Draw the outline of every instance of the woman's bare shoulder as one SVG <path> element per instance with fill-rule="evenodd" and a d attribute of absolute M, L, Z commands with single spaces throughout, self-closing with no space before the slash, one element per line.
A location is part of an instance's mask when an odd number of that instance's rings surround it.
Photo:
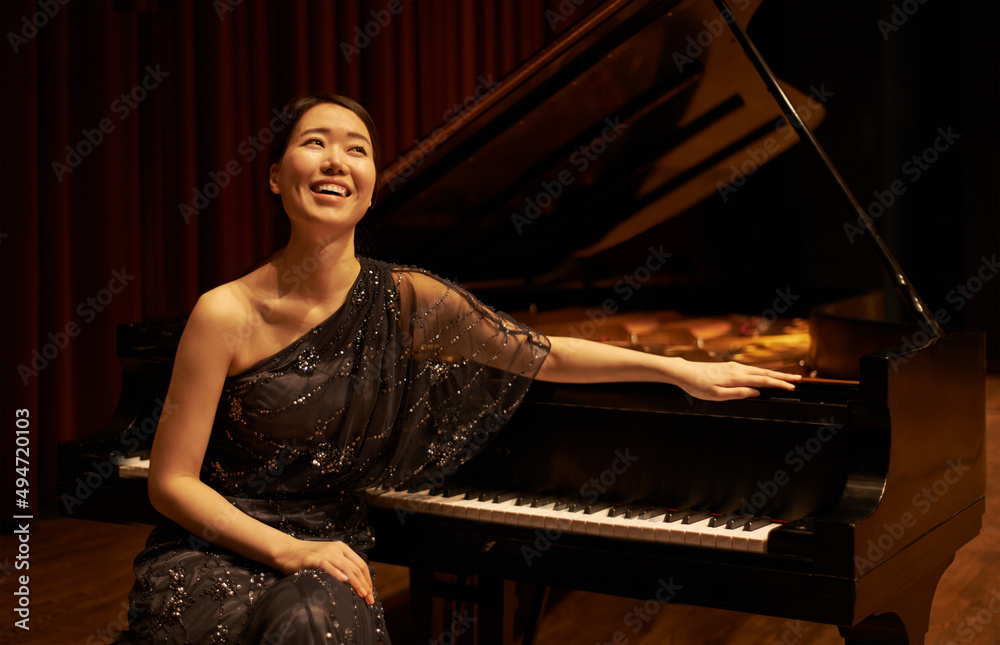
<path fill-rule="evenodd" d="M 202 294 L 195 305 L 189 321 L 197 324 L 208 325 L 217 329 L 237 326 L 243 323 L 247 316 L 251 315 L 258 309 L 261 298 L 255 287 L 260 281 L 256 271 L 229 282 L 225 283 Z"/>
<path fill-rule="evenodd" d="M 191 315 L 192 319 L 198 318 L 208 321 L 219 321 L 231 318 L 233 314 L 246 307 L 247 301 L 236 284 L 232 283 L 226 283 L 202 294 L 196 303 Z"/>

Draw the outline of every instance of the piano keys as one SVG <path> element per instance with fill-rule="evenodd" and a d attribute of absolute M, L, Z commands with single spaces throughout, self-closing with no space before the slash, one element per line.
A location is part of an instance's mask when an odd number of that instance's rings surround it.
<path fill-rule="evenodd" d="M 564 533 L 629 540 L 759 553 L 767 552 L 767 535 L 781 524 L 768 518 L 755 518 L 731 514 L 712 514 L 691 509 L 670 509 L 663 507 L 650 507 L 644 511 L 636 507 L 602 505 L 600 510 L 589 512 L 590 504 L 582 500 L 547 500 L 542 496 L 509 494 L 505 491 L 473 491 L 451 495 L 446 488 L 417 491 L 389 491 L 373 496 L 370 502 L 372 506 L 390 508 L 397 514 L 418 513 L 540 530 L 558 536 Z"/>
<path fill-rule="evenodd" d="M 132 456 L 121 456 L 114 459 L 114 464 L 116 468 L 118 478 L 123 479 L 148 479 L 149 461 L 149 455 L 140 456 L 134 455 Z"/>
<path fill-rule="evenodd" d="M 767 535 L 786 521 L 731 513 L 726 514 L 651 506 L 624 505 L 583 499 L 558 499 L 542 494 L 524 494 L 495 490 L 489 491 L 451 486 L 418 490 L 371 491 L 369 502 L 370 506 L 390 509 L 399 517 L 417 513 L 542 530 L 548 532 L 567 533 L 759 553 L 767 552 Z M 114 458 L 118 478 L 145 480 L 148 476 L 149 456 L 143 455 Z"/>

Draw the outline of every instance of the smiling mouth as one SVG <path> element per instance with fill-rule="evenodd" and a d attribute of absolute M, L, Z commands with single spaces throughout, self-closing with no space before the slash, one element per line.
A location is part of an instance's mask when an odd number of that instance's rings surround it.
<path fill-rule="evenodd" d="M 342 186 L 334 184 L 320 184 L 311 187 L 311 191 L 318 194 L 345 197 L 350 196 L 351 192 L 346 188 Z"/>

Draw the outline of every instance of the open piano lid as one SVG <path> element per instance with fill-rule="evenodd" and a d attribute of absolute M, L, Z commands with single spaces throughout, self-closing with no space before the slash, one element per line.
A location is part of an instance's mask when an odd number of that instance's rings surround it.
<path fill-rule="evenodd" d="M 924 329 L 925 346 L 945 333 L 931 315 L 861 207 L 811 132 L 825 115 L 820 101 L 776 80 L 743 30 L 761 0 L 747 2 L 733 10 L 722 0 L 609 0 L 483 95 L 466 110 L 454 115 L 385 171 L 385 196 L 369 217 L 381 257 L 454 275 L 460 270 L 463 283 L 475 290 L 537 290 L 556 285 L 591 285 L 606 279 L 594 256 L 625 244 L 715 195 L 725 200 L 749 175 L 802 139 L 825 165 L 845 200 L 845 221 L 855 222 L 914 318 Z M 865 333 L 837 332 L 812 345 L 810 365 L 835 378 L 857 378 L 857 356 L 899 344 L 900 325 L 882 324 L 881 299 L 873 298 L 842 313 L 835 307 L 813 313 L 828 319 L 865 317 Z"/>
<path fill-rule="evenodd" d="M 565 273 L 583 270 L 576 261 L 610 249 L 687 210 L 722 190 L 734 179 L 732 167 L 754 169 L 797 142 L 780 110 L 711 1 L 612 0 L 599 7 L 506 78 L 483 93 L 467 110 L 454 115 L 385 170 L 383 198 L 366 220 L 377 240 L 379 257 L 439 270 L 443 254 L 451 266 L 460 268 L 464 284 L 526 286 L 581 276 Z M 821 104 L 793 88 L 784 87 L 794 104 L 808 114 L 808 125 L 815 127 L 823 117 Z M 734 15 L 745 25 L 761 1 L 746 2 Z"/>

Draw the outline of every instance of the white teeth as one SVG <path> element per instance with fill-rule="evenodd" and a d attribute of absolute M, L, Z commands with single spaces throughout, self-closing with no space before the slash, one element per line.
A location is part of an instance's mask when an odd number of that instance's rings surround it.
<path fill-rule="evenodd" d="M 313 191 L 325 194 L 333 194 L 345 197 L 348 195 L 348 190 L 341 186 L 334 184 L 324 184 L 313 187 Z"/>

